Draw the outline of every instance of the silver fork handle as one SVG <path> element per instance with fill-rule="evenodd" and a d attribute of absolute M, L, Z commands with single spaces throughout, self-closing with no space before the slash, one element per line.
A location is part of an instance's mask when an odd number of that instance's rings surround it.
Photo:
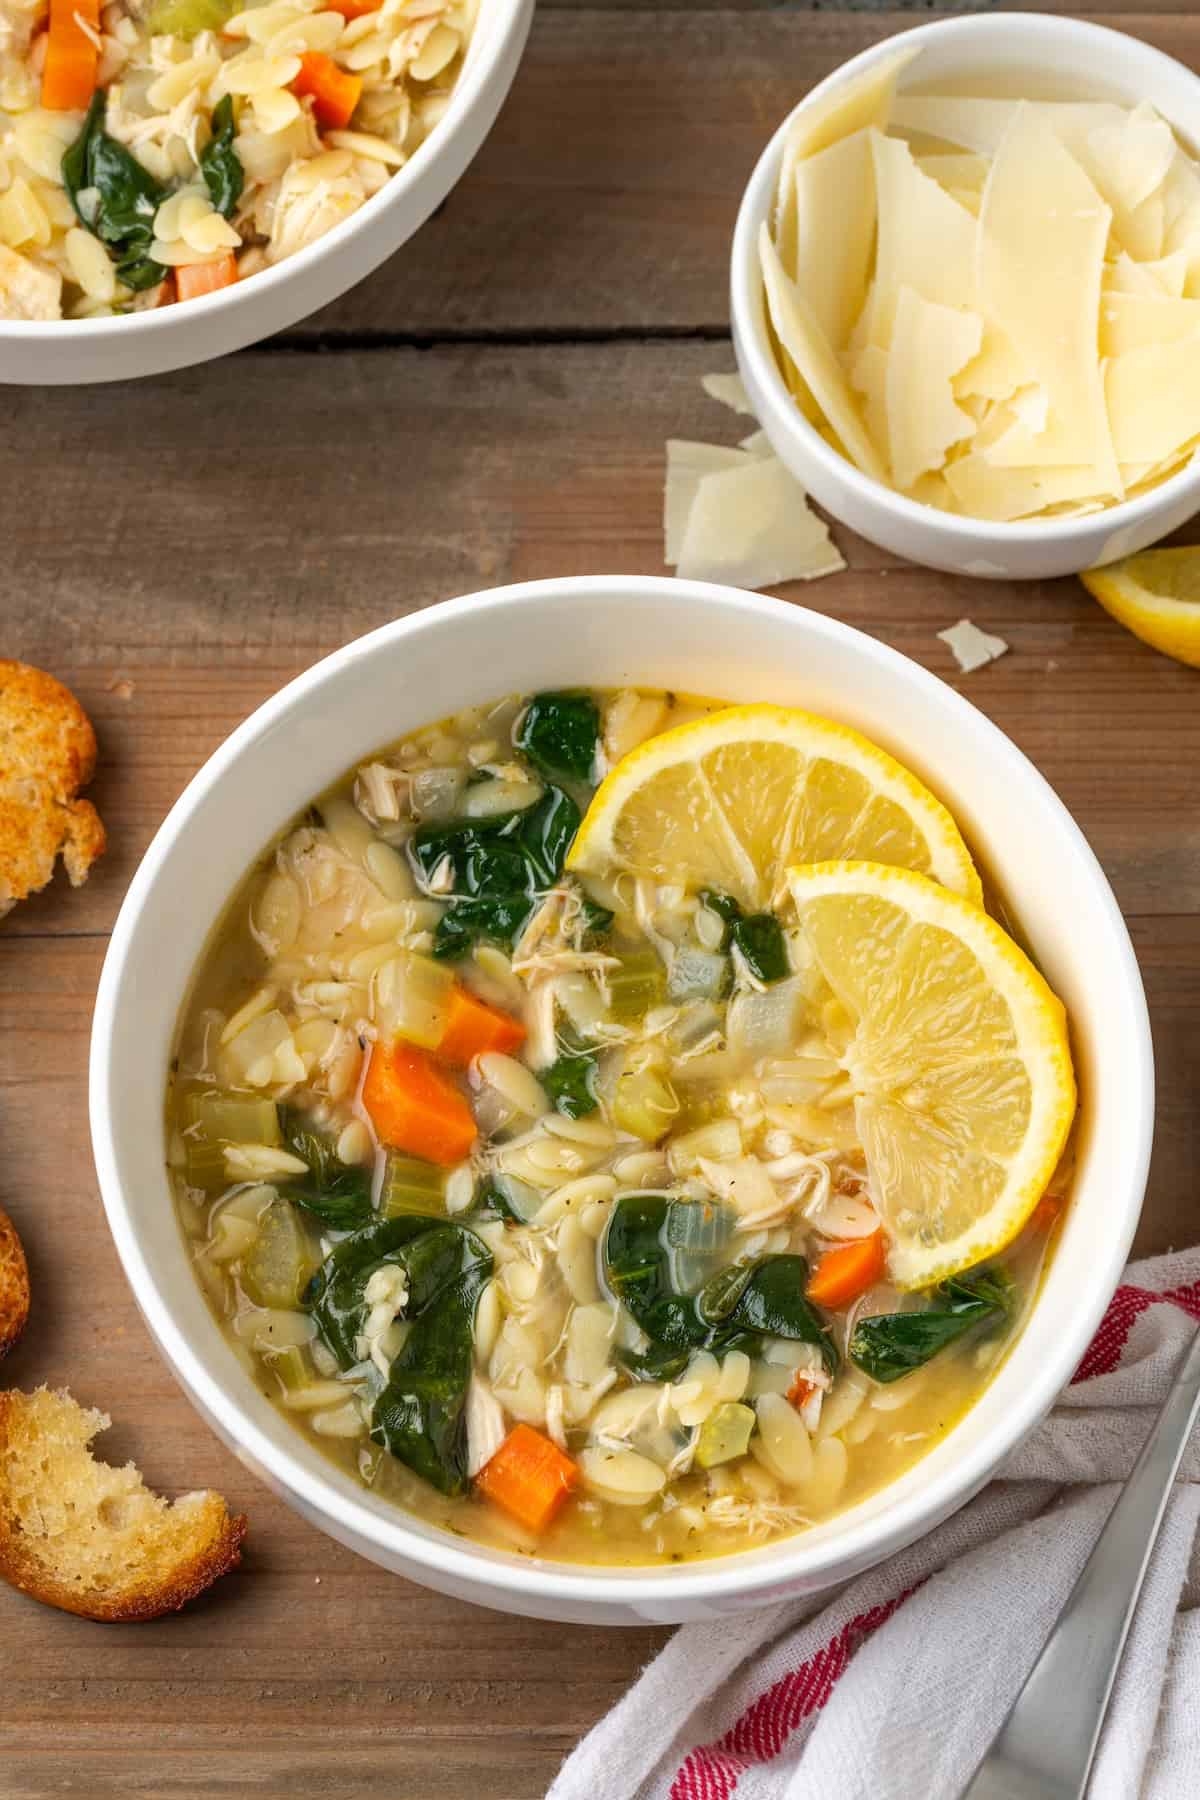
<path fill-rule="evenodd" d="M 961 1800 L 1082 1800 L 1128 1630 L 1180 1461 L 1200 1407 L 1200 1331 L 1185 1352 L 1161 1412 L 1071 1594 L 1010 1713 L 961 1796 Z"/>

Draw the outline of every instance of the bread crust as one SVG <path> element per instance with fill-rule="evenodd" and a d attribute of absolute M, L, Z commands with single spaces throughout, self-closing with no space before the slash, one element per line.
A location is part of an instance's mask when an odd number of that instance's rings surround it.
<path fill-rule="evenodd" d="M 27 1264 L 20 1238 L 8 1215 L 0 1208 L 0 1360 L 10 1351 L 21 1336 L 28 1319 L 31 1298 Z"/>
<path fill-rule="evenodd" d="M 204 1495 L 205 1506 L 197 1508 L 190 1549 L 170 1568 L 138 1589 L 107 1594 L 94 1590 L 83 1592 L 48 1569 L 43 1559 L 32 1554 L 12 1504 L 7 1475 L 9 1457 L 18 1452 L 16 1439 L 28 1433 L 28 1396 L 14 1390 L 0 1392 L 0 1578 L 38 1601 L 99 1622 L 133 1622 L 153 1619 L 182 1608 L 239 1564 L 248 1521 L 244 1515 L 231 1515 L 222 1497 L 210 1492 Z M 104 1415 L 92 1413 L 92 1434 L 110 1423 Z M 76 1404 L 64 1393 L 54 1397 L 71 1407 Z"/>
<path fill-rule="evenodd" d="M 90 720 L 70 690 L 48 673 L 21 662 L 0 659 L 0 915 L 50 881 L 60 854 L 72 886 L 80 886 L 107 843 L 104 828 L 91 802 L 76 797 L 95 772 L 96 740 Z"/>

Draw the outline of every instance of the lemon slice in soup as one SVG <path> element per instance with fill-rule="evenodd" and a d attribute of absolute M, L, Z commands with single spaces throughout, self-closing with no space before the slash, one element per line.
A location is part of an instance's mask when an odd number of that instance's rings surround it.
<path fill-rule="evenodd" d="M 853 1087 L 855 1115 L 876 1201 L 891 1235 L 890 1270 L 898 1285 L 911 1289 L 929 1286 L 999 1251 L 1021 1231 L 1057 1165 L 1075 1113 L 1076 1093 L 1063 1006 L 1022 951 L 984 911 L 917 873 L 877 864 L 841 861 L 787 871 L 800 928 L 822 973 L 851 1020 L 852 1032 L 842 1058 Z"/>
<path fill-rule="evenodd" d="M 948 811 L 906 768 L 855 730 L 806 712 L 766 704 L 728 707 L 652 738 L 624 757 L 604 780 L 591 803 L 567 860 L 569 869 L 599 874 L 618 868 L 691 887 L 713 886 L 754 910 L 771 904 L 783 891 L 789 864 L 851 857 L 920 870 L 956 893 L 978 901 L 982 890 L 968 851 Z"/>

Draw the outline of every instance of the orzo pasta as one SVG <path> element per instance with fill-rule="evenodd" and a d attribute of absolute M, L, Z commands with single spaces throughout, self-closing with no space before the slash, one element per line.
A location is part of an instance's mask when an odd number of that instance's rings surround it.
<path fill-rule="evenodd" d="M 949 815 L 898 763 L 845 728 L 777 708 L 735 708 L 633 690 L 542 694 L 464 711 L 364 760 L 283 833 L 240 888 L 205 955 L 181 1021 L 167 1098 L 168 1162 L 199 1278 L 253 1379 L 325 1453 L 381 1494 L 454 1531 L 518 1551 L 604 1564 L 666 1561 L 749 1548 L 827 1517 L 894 1479 L 934 1444 L 984 1387 L 1032 1300 L 1067 1182 L 1062 1154 L 1075 1104 L 1060 1007 L 982 904 L 976 871 Z"/>

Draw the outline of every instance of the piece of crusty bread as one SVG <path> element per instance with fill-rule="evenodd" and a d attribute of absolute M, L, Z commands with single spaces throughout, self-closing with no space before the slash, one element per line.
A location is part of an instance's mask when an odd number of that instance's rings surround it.
<path fill-rule="evenodd" d="M 27 1265 L 21 1241 L 7 1214 L 0 1208 L 0 1359 L 10 1350 L 21 1335 L 27 1321 L 30 1307 L 30 1291 Z"/>
<path fill-rule="evenodd" d="M 180 1608 L 238 1563 L 247 1520 L 230 1515 L 223 1499 L 213 1492 L 186 1494 L 172 1504 L 149 1491 L 132 1463 L 120 1469 L 94 1461 L 87 1446 L 111 1421 L 104 1413 L 80 1407 L 68 1393 L 41 1387 L 32 1393 L 0 1392 L 0 1576 L 42 1602 L 100 1621 L 146 1620 Z"/>
<path fill-rule="evenodd" d="M 72 886 L 80 885 L 105 847 L 104 828 L 91 802 L 75 797 L 93 776 L 97 744 L 90 721 L 71 692 L 47 673 L 20 662 L 0 660 L 0 918 L 17 902 L 48 883 L 61 853 Z"/>

